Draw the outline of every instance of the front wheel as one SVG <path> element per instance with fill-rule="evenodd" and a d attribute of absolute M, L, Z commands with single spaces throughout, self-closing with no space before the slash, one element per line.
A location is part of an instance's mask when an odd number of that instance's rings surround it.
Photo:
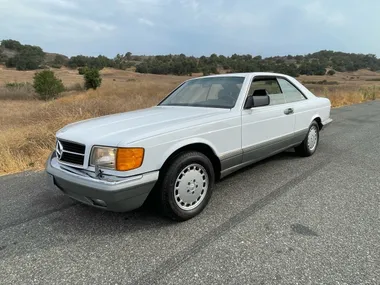
<path fill-rule="evenodd" d="M 308 134 L 307 135 L 303 142 L 298 146 L 295 149 L 298 154 L 305 157 L 310 156 L 314 154 L 318 146 L 319 140 L 319 126 L 317 122 L 313 121 L 309 128 Z"/>
<path fill-rule="evenodd" d="M 176 157 L 170 164 L 163 175 L 160 187 L 160 197 L 162 210 L 166 215 L 175 220 L 184 221 L 194 217 L 203 211 L 211 197 L 215 176 L 213 166 L 208 157 L 201 153 L 192 151 L 183 153 Z"/>

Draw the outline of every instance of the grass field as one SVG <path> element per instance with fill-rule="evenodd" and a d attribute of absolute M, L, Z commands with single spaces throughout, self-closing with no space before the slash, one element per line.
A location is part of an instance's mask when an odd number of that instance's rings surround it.
<path fill-rule="evenodd" d="M 102 86 L 98 90 L 82 91 L 83 77 L 74 70 L 63 69 L 55 71 L 57 76 L 62 79 L 65 86 L 70 90 L 54 101 L 46 102 L 35 100 L 31 89 L 27 87 L 22 87 L 10 90 L 4 86 L 12 82 L 32 82 L 34 71 L 19 71 L 6 69 L 0 66 L 0 175 L 31 169 L 42 169 L 49 153 L 54 148 L 55 132 L 66 124 L 80 120 L 108 114 L 122 112 L 147 107 L 154 105 L 181 82 L 189 77 L 138 74 L 131 71 L 125 71 L 105 69 L 101 72 L 103 80 Z M 352 73 L 339 73 L 333 76 L 303 76 L 297 79 L 303 82 L 307 82 L 306 86 L 317 95 L 330 98 L 334 107 L 362 102 L 376 97 L 380 99 L 380 74 L 367 71 L 360 71 Z"/>

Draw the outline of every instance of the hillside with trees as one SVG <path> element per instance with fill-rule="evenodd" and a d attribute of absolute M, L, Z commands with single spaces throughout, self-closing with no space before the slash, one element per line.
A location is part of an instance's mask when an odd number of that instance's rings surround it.
<path fill-rule="evenodd" d="M 95 57 L 80 55 L 69 57 L 60 54 L 46 53 L 39 46 L 24 45 L 17 41 L 8 39 L 1 41 L 0 50 L 0 64 L 4 64 L 9 68 L 15 68 L 19 70 L 34 70 L 48 67 L 59 68 L 63 66 L 74 69 L 85 67 L 100 69 L 107 67 L 125 70 L 135 66 L 136 72 L 143 73 L 185 75 L 189 75 L 193 73 L 214 74 L 222 72 L 242 72 L 265 71 L 284 73 L 294 76 L 303 75 L 333 75 L 337 72 L 350 72 L 365 69 L 373 71 L 380 71 L 380 60 L 374 54 L 359 54 L 339 52 L 324 50 L 315 53 L 304 55 L 275 56 L 264 58 L 259 55 L 255 56 L 249 54 L 243 55 L 235 54 L 228 56 L 213 54 L 209 56 L 194 57 L 182 54 L 178 55 L 160 55 L 154 56 L 134 55 L 130 52 L 123 54 L 117 54 L 113 59 L 102 55 Z"/>

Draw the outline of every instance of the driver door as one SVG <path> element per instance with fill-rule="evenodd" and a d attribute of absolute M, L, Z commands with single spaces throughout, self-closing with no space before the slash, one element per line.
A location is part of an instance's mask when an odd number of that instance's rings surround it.
<path fill-rule="evenodd" d="M 252 95 L 255 89 L 265 89 L 269 95 L 270 99 L 270 105 L 248 109 L 242 111 L 242 137 L 243 163 L 255 162 L 276 153 L 286 149 L 290 146 L 294 135 L 295 121 L 295 115 L 288 111 L 289 107 L 282 92 L 276 77 L 255 77 L 251 84 L 248 95 Z"/>

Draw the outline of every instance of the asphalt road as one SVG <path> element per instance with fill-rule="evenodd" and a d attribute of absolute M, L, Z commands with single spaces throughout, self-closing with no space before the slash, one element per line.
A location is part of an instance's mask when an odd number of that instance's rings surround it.
<path fill-rule="evenodd" d="M 216 187 L 210 203 L 201 215 L 185 223 L 174 223 L 163 218 L 147 208 L 124 214 L 105 212 L 72 202 L 57 191 L 46 186 L 44 173 L 29 173 L 0 177 L 0 284 L 364 284 L 380 284 L 380 101 L 336 109 L 332 111 L 333 124 L 322 132 L 320 144 L 316 154 L 310 158 L 299 158 L 292 152 L 284 153 L 245 169 L 219 182 Z"/>

